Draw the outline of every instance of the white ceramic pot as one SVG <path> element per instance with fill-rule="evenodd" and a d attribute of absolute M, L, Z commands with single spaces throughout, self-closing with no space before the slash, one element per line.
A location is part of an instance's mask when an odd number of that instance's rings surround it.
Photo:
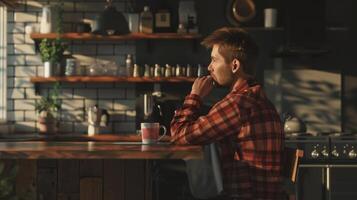
<path fill-rule="evenodd" d="M 52 63 L 48 61 L 44 62 L 44 77 L 49 78 L 47 77 L 51 77 L 53 72 L 52 71 Z"/>
<path fill-rule="evenodd" d="M 61 71 L 60 67 L 60 63 L 52 63 L 48 61 L 44 62 L 44 77 L 48 77 L 46 78 L 53 76 L 60 76 Z"/>

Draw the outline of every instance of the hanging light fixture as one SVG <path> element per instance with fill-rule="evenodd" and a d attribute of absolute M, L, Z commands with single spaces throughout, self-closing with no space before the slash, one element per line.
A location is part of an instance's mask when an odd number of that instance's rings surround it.
<path fill-rule="evenodd" d="M 116 10 L 116 9 L 112 4 L 112 0 L 107 0 L 107 4 L 103 12 L 102 12 L 96 17 L 95 24 L 93 31 L 94 34 L 107 35 L 118 35 L 127 34 L 130 32 L 129 29 L 126 19 L 122 13 Z"/>

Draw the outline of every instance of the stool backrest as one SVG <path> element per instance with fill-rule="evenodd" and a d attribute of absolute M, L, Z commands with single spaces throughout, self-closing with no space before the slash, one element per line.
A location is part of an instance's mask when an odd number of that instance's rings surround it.
<path fill-rule="evenodd" d="M 284 148 L 283 157 L 283 176 L 288 179 L 294 183 L 295 183 L 298 169 L 298 167 L 300 160 L 303 156 L 303 150 L 291 148 L 290 147 L 286 147 Z"/>

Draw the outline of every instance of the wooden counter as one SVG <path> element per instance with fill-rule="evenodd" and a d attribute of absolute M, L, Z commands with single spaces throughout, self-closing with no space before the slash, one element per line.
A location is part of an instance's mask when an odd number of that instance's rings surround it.
<path fill-rule="evenodd" d="M 62 136 L 53 136 L 19 137 L 6 138 L 0 139 L 0 157 L 3 159 L 198 159 L 202 158 L 202 149 L 200 146 L 192 145 L 183 146 L 168 143 L 169 138 L 165 138 L 166 142 L 157 144 L 147 145 L 142 145 L 140 142 L 140 136 L 134 135 L 125 135 L 121 136 L 117 135 L 100 135 L 93 137 L 89 137 L 85 135 L 80 135 L 76 136 L 70 135 L 64 135 Z"/>

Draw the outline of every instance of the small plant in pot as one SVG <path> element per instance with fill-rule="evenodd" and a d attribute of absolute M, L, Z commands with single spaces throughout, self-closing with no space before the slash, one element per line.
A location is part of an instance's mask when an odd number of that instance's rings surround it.
<path fill-rule="evenodd" d="M 35 109 L 38 113 L 39 115 L 38 120 L 38 124 L 39 132 L 42 133 L 47 133 L 49 134 L 57 132 L 58 126 L 58 119 L 57 121 L 59 111 L 61 107 L 61 101 L 59 98 L 59 84 L 57 81 L 54 85 L 53 89 L 49 92 L 48 96 L 42 96 L 42 98 L 35 103 Z"/>
<path fill-rule="evenodd" d="M 60 75 L 60 63 L 63 56 L 64 51 L 66 50 L 66 46 L 61 39 L 58 38 L 54 40 L 44 39 L 42 40 L 39 46 L 40 53 L 42 60 L 44 63 L 44 77 L 56 76 Z"/>

